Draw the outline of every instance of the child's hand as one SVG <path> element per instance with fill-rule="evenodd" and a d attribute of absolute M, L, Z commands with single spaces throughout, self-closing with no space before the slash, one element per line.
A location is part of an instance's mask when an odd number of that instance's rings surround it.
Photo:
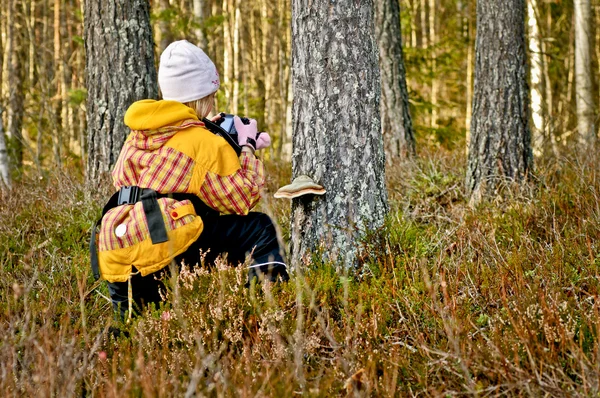
<path fill-rule="evenodd" d="M 256 141 L 256 150 L 263 149 L 269 147 L 271 144 L 271 139 L 269 134 L 265 132 L 259 132 Z"/>
<path fill-rule="evenodd" d="M 234 116 L 234 123 L 236 130 L 238 134 L 238 142 L 240 146 L 249 146 L 253 150 L 257 149 L 256 140 L 258 136 L 257 123 L 255 119 L 249 119 L 249 124 L 244 124 L 242 120 L 238 116 Z"/>

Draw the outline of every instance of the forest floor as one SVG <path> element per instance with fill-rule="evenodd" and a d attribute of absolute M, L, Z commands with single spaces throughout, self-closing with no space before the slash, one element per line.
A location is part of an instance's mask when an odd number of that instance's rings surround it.
<path fill-rule="evenodd" d="M 507 188 L 505 194 L 470 208 L 464 194 L 465 159 L 463 150 L 424 150 L 415 162 L 390 166 L 387 173 L 391 210 L 387 225 L 360 242 L 365 252 L 357 272 L 336 272 L 336 264 L 324 264 L 316 258 L 302 270 L 296 270 L 288 284 L 245 287 L 245 269 L 219 266 L 217 271 L 193 270 L 169 281 L 169 304 L 122 325 L 114 320 L 105 283 L 95 283 L 88 265 L 89 230 L 110 190 L 109 185 L 90 193 L 73 171 L 24 180 L 0 200 L 0 396 L 294 396 L 364 395 L 369 396 L 598 396 L 600 392 L 599 310 L 600 222 L 600 169 L 597 161 L 563 158 L 537 162 L 535 182 L 526 190 Z M 260 208 L 277 219 L 284 240 L 288 240 L 290 202 L 270 199 L 277 187 L 290 181 L 290 165 L 268 161 L 268 188 Z"/>

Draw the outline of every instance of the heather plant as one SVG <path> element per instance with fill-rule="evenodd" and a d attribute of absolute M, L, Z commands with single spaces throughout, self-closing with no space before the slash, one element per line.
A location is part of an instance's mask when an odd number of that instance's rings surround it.
<path fill-rule="evenodd" d="M 22 181 L 0 201 L 0 262 L 3 272 L 0 281 L 0 389 L 2 396 L 290 396 L 295 395 L 426 396 L 594 396 L 600 394 L 598 283 L 600 222 L 600 196 L 599 169 L 595 159 L 562 158 L 540 162 L 533 184 L 525 190 L 506 185 L 502 194 L 470 208 L 463 191 L 464 159 L 454 152 L 441 148 L 422 153 L 417 161 L 390 166 L 387 177 L 392 210 L 384 228 L 370 232 L 361 244 L 362 256 L 359 269 L 343 271 L 334 263 L 323 262 L 317 253 L 293 274 L 289 284 L 260 284 L 245 288 L 245 265 L 233 269 L 220 260 L 210 273 L 207 268 L 184 265 L 182 271 L 166 277 L 167 302 L 123 323 L 114 317 L 104 283 L 95 283 L 89 270 L 88 251 L 89 230 L 110 187 L 90 191 L 73 171 Z M 289 202 L 269 200 L 276 188 L 289 180 L 289 164 L 268 162 L 269 178 L 262 209 L 278 220 L 283 241 L 289 236 Z"/>

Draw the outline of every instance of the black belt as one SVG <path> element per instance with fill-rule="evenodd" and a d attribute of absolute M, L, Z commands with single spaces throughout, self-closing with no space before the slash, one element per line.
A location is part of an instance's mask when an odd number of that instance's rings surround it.
<path fill-rule="evenodd" d="M 188 193 L 160 193 L 148 188 L 142 188 L 135 186 L 127 186 L 122 188 L 114 194 L 113 194 L 103 209 L 101 217 L 92 227 L 90 246 L 90 255 L 92 272 L 96 280 L 100 278 L 100 274 L 99 267 L 96 244 L 96 234 L 98 226 L 100 225 L 105 214 L 111 209 L 121 205 L 133 205 L 141 200 L 146 218 L 152 244 L 156 244 L 168 241 L 167 231 L 157 199 L 167 197 L 180 201 L 185 200 L 191 200 L 197 215 L 202 217 L 213 216 L 217 216 L 219 213 L 204 203 L 198 196 Z"/>

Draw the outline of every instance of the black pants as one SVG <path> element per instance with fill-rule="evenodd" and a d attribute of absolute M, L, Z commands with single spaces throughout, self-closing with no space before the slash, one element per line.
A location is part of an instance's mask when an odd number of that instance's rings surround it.
<path fill-rule="evenodd" d="M 203 217 L 204 229 L 200 237 L 183 253 L 175 258 L 178 267 L 183 260 L 188 266 L 201 265 L 200 251 L 205 255 L 204 262 L 205 266 L 212 267 L 216 258 L 222 254 L 227 254 L 227 261 L 234 266 L 246 260 L 247 255 L 252 254 L 252 263 L 248 275 L 248 286 L 255 277 L 259 280 L 264 279 L 274 282 L 280 280 L 287 281 L 289 277 L 281 255 L 275 228 L 271 220 L 266 214 L 253 212 L 246 216 L 232 215 L 224 215 L 220 216 L 210 215 Z M 161 271 L 142 277 L 139 273 L 131 276 L 132 294 L 134 307 L 137 313 L 147 305 L 153 303 L 158 304 L 161 300 L 161 292 L 166 289 L 160 278 L 169 271 L 167 267 Z M 115 311 L 124 317 L 128 309 L 128 282 L 109 282 L 108 287 Z"/>

